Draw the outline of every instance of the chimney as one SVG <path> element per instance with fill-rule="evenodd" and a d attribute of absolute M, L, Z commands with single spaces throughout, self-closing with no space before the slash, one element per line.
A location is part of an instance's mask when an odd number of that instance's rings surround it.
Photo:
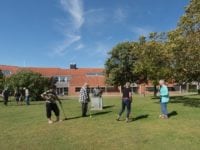
<path fill-rule="evenodd" d="M 71 63 L 70 65 L 70 69 L 77 69 L 77 67 L 75 63 Z"/>

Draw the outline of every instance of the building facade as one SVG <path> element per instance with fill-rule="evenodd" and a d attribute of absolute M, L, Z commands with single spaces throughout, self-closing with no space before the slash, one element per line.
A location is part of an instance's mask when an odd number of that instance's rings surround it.
<path fill-rule="evenodd" d="M 91 92 L 95 87 L 99 86 L 104 92 L 104 95 L 119 95 L 120 93 L 120 88 L 107 85 L 105 82 L 104 69 L 102 68 L 77 68 L 75 64 L 71 65 L 69 69 L 54 68 L 50 68 L 28 67 L 22 67 L 14 66 L 0 65 L 0 69 L 5 76 L 10 76 L 22 70 L 27 70 L 38 73 L 42 74 L 45 77 L 56 77 L 57 79 L 56 88 L 57 86 L 57 93 L 60 95 L 78 95 L 81 88 L 86 81 L 89 84 Z M 151 94 L 154 92 L 154 88 L 151 82 L 147 83 L 149 84 L 132 84 L 132 91 L 135 93 L 141 94 L 142 95 Z M 196 84 L 185 86 L 187 85 L 177 85 L 174 83 L 168 84 L 168 86 L 171 93 L 176 92 L 181 92 L 188 91 L 188 89 L 196 90 L 197 88 Z"/>

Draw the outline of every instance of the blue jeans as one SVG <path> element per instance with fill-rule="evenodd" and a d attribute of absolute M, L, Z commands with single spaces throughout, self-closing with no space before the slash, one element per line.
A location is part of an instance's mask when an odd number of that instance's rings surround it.
<path fill-rule="evenodd" d="M 161 110 L 162 114 L 167 115 L 168 115 L 167 107 L 167 103 L 160 103 L 161 107 Z"/>
<path fill-rule="evenodd" d="M 27 105 L 30 105 L 29 96 L 26 96 L 25 99 Z"/>
<path fill-rule="evenodd" d="M 126 118 L 130 118 L 129 117 L 131 110 L 131 101 L 128 99 L 124 100 L 123 98 L 122 103 L 122 108 L 119 114 L 119 116 L 121 116 L 123 112 L 124 112 L 126 107 L 127 107 L 127 111 Z"/>

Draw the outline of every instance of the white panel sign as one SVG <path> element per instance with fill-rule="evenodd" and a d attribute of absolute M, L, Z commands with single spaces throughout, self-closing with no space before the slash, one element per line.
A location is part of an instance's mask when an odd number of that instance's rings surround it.
<path fill-rule="evenodd" d="M 103 108 L 103 106 L 102 97 L 92 97 L 91 100 L 91 110 L 102 110 Z"/>

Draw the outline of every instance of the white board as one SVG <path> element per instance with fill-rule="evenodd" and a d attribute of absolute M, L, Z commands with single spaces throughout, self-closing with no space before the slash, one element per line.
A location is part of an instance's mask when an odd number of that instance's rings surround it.
<path fill-rule="evenodd" d="M 103 102 L 101 101 L 103 101 L 102 98 L 103 97 L 92 97 L 91 100 L 91 110 L 102 110 L 103 108 Z"/>

